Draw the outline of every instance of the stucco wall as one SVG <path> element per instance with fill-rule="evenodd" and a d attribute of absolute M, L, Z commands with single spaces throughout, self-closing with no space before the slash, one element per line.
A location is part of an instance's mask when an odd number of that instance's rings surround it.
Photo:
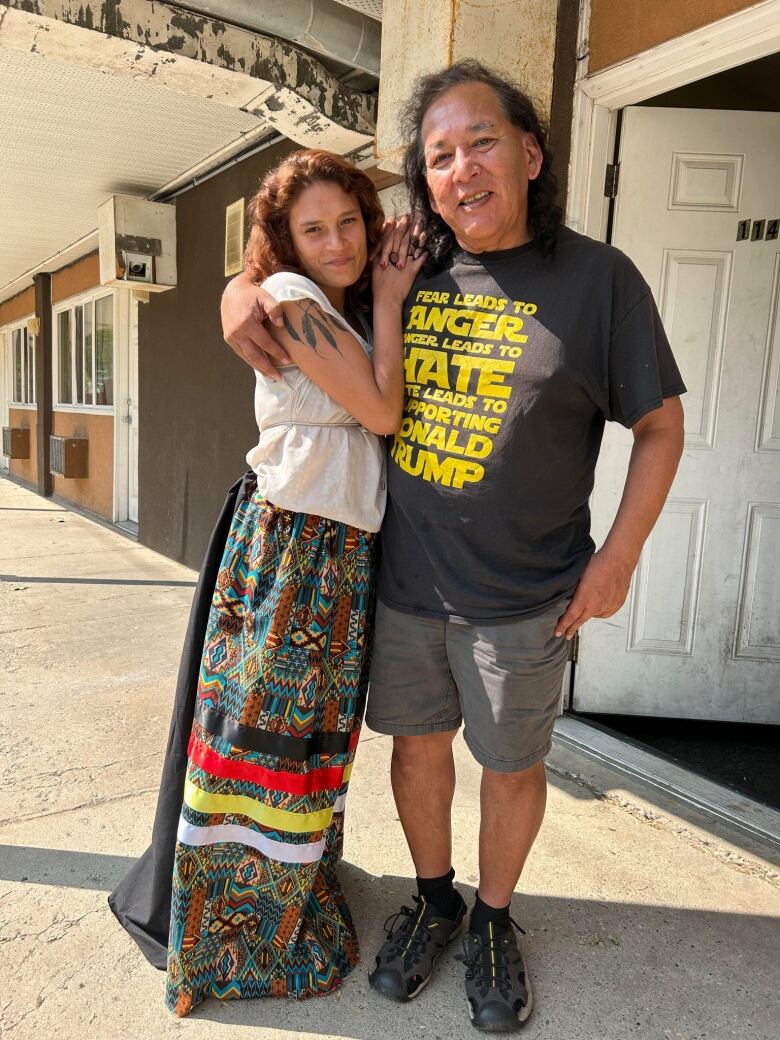
<path fill-rule="evenodd" d="M 199 567 L 228 486 L 246 470 L 245 454 L 258 440 L 253 408 L 254 372 L 235 356 L 223 340 L 219 313 L 220 297 L 228 280 L 224 275 L 225 207 L 240 198 L 250 201 L 264 172 L 292 149 L 289 144 L 281 144 L 249 158 L 176 198 L 178 287 L 170 291 L 152 295 L 150 302 L 139 307 L 139 539 L 146 545 L 189 566 Z"/>
<path fill-rule="evenodd" d="M 37 417 L 37 410 L 28 408 L 15 408 L 13 406 L 9 408 L 9 427 L 15 427 L 26 428 L 30 430 L 30 457 L 26 459 L 9 459 L 9 471 L 12 475 L 20 478 L 33 485 L 37 483 L 37 433 L 36 429 Z"/>
<path fill-rule="evenodd" d="M 66 478 L 52 473 L 53 492 L 65 499 L 108 519 L 113 519 L 113 467 L 114 417 L 110 415 L 54 411 L 52 419 L 52 435 L 88 439 L 88 476 L 84 478 Z"/>
<path fill-rule="evenodd" d="M 692 30 L 712 23 L 726 16 L 755 5 L 755 0 L 618 0 L 591 0 L 591 13 L 589 37 L 589 72 L 597 71 Z"/>
<path fill-rule="evenodd" d="M 386 169 L 398 169 L 403 145 L 398 128 L 398 116 L 417 76 L 445 67 L 461 59 L 475 58 L 517 80 L 538 104 L 540 115 L 549 118 L 552 97 L 558 0 L 439 0 L 435 3 L 421 3 L 417 0 L 384 0 L 383 11 L 382 56 L 376 150 L 380 165 Z"/>

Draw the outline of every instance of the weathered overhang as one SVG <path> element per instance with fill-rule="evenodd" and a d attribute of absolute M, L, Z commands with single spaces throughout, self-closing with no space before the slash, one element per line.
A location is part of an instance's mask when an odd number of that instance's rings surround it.
<path fill-rule="evenodd" d="M 372 150 L 375 99 L 349 89 L 312 57 L 292 45 L 207 18 L 196 19 L 171 5 L 143 0 L 105 0 L 98 8 L 51 0 L 0 1 L 0 174 L 0 301 L 29 286 L 34 270 L 52 270 L 93 249 L 98 206 L 114 193 L 154 199 L 184 189 L 215 170 L 282 137 L 303 145 L 321 147 L 365 161 Z"/>
<path fill-rule="evenodd" d="M 353 69 L 359 69 L 375 77 L 379 77 L 381 48 L 381 21 L 334 0 L 271 0 L 186 0 L 180 6 L 198 14 L 202 14 L 269 35 L 282 38 L 307 49 L 336 60 Z"/>
<path fill-rule="evenodd" d="M 99 7 L 68 0 L 6 0 L 9 8 L 0 19 L 0 47 L 35 53 L 55 61 L 88 64 L 105 73 L 152 81 L 190 97 L 194 95 L 241 109 L 273 125 L 278 131 L 302 146 L 322 147 L 345 155 L 373 139 L 377 99 L 344 86 L 310 55 L 287 42 L 204 16 L 197 16 L 173 5 L 145 0 L 104 0 Z"/>

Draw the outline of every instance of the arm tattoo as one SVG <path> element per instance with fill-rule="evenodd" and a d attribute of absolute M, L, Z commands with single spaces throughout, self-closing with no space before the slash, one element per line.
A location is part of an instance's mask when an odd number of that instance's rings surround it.
<path fill-rule="evenodd" d="M 303 301 L 292 301 L 301 313 L 301 321 L 300 330 L 296 329 L 292 322 L 283 309 L 283 318 L 284 326 L 289 336 L 294 340 L 309 347 L 319 354 L 318 344 L 323 340 L 341 355 L 337 341 L 330 327 L 339 328 L 330 316 L 321 311 L 315 301 L 305 300 Z"/>

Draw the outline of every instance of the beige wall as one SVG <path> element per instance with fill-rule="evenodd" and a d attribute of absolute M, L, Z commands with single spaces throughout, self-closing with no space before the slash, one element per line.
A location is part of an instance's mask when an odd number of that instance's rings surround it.
<path fill-rule="evenodd" d="M 418 0 L 383 0 L 382 54 L 376 151 L 380 167 L 398 170 L 403 149 L 398 124 L 398 116 L 417 76 L 445 67 L 463 58 L 476 58 L 492 68 L 518 80 L 538 104 L 540 115 L 549 118 L 552 95 L 558 0 L 439 0 L 425 4 Z"/>
<path fill-rule="evenodd" d="M 99 273 L 99 252 L 94 252 L 52 274 L 52 304 L 99 286 L 100 282 Z"/>
<path fill-rule="evenodd" d="M 88 439 L 88 477 L 81 479 L 65 478 L 52 474 L 53 492 L 63 498 L 109 519 L 113 517 L 113 467 L 114 415 L 65 412 L 54 410 L 52 418 L 52 435 Z M 52 304 L 99 286 L 99 258 L 95 252 L 52 274 Z M 9 460 L 10 472 L 33 484 L 37 482 L 37 464 L 36 411 L 10 407 L 9 412 L 9 425 L 30 428 L 30 460 Z M 35 311 L 34 287 L 30 288 L 0 305 L 0 326 L 27 316 Z"/>
<path fill-rule="evenodd" d="M 52 421 L 52 435 L 88 439 L 88 476 L 84 478 L 66 478 L 52 473 L 53 492 L 65 499 L 92 511 L 108 519 L 113 519 L 113 463 L 114 419 L 113 415 L 64 412 L 54 410 Z"/>
<path fill-rule="evenodd" d="M 52 473 L 53 492 L 63 498 L 109 519 L 113 519 L 113 502 L 114 416 L 104 414 L 57 411 L 55 406 L 52 418 L 52 435 L 88 439 L 88 476 L 84 478 L 66 478 Z M 52 274 L 52 304 L 99 286 L 99 254 L 95 252 Z"/>
<path fill-rule="evenodd" d="M 588 66 L 589 72 L 597 71 L 692 30 L 712 23 L 726 16 L 755 5 L 755 0 L 591 0 L 591 13 L 589 37 L 590 56 Z"/>
<path fill-rule="evenodd" d="M 9 470 L 11 474 L 33 484 L 37 483 L 37 409 L 15 408 L 12 405 L 9 409 L 9 426 L 30 429 L 30 456 L 27 460 L 17 459 L 9 459 Z"/>
<path fill-rule="evenodd" d="M 9 459 L 9 473 L 33 484 L 37 484 L 37 449 L 36 433 L 37 409 L 15 408 L 9 405 L 9 427 L 30 428 L 30 456 L 27 460 L 17 459 Z M 0 305 L 0 326 L 7 324 L 32 315 L 35 311 L 35 294 L 34 287 L 30 287 Z M 9 348 L 8 361 L 13 365 L 12 354 Z"/>
<path fill-rule="evenodd" d="M 31 315 L 35 313 L 35 293 L 34 286 L 30 287 L 0 304 L 0 326 L 5 325 Z"/>

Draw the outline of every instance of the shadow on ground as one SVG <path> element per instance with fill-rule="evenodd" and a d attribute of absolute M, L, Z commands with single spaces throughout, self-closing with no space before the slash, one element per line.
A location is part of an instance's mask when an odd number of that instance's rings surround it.
<path fill-rule="evenodd" d="M 769 968 L 778 937 L 777 921 L 764 916 L 696 911 L 677 907 L 520 895 L 513 900 L 512 914 L 526 929 L 525 945 L 536 992 L 536 1010 L 524 1036 L 554 1040 L 589 1040 L 596 1037 L 731 1038 L 769 1040 L 776 993 Z M 372 955 L 383 939 L 383 921 L 411 898 L 414 886 L 411 878 L 388 875 L 375 877 L 352 864 L 343 863 L 340 875 L 360 933 L 364 961 L 340 991 L 326 998 L 297 1003 L 287 1001 L 205 1002 L 188 1019 L 198 1036 L 197 1022 L 265 1030 L 265 1037 L 301 1033 L 368 1040 L 427 1037 L 433 1040 L 473 1035 L 466 1016 L 461 967 L 454 957 L 457 947 L 446 952 L 425 995 L 409 1006 L 385 1002 L 371 991 L 366 978 Z M 45 849 L 2 846 L 0 850 L 1 875 L 4 880 L 108 892 L 133 862 L 126 857 Z M 144 964 L 138 954 L 139 969 L 131 979 L 103 975 L 102 986 L 140 988 L 146 1000 L 158 990 L 162 1008 L 163 976 Z M 124 943 L 133 949 L 106 907 L 104 929 L 116 931 L 117 952 Z M 474 887 L 458 884 L 467 901 L 474 901 Z"/>
<path fill-rule="evenodd" d="M 516 895 L 511 914 L 526 930 L 525 946 L 536 993 L 536 1012 L 524 1035 L 559 1040 L 588 1040 L 604 1036 L 678 1038 L 734 1036 L 770 1040 L 770 1008 L 777 998 L 765 961 L 778 937 L 777 921 L 770 918 L 631 904 Z M 281 1030 L 308 1031 L 365 1040 L 422 1037 L 440 1040 L 476 1034 L 468 1023 L 462 979 L 463 967 L 453 958 L 459 943 L 444 956 L 429 987 L 417 1002 L 401 1006 L 382 1000 L 370 990 L 366 979 L 373 953 L 384 940 L 383 921 L 410 900 L 415 885 L 411 879 L 388 875 L 373 877 L 352 864 L 342 864 L 341 877 L 361 938 L 363 962 L 338 997 L 292 1005 L 288 1002 L 218 1004 L 208 1000 L 194 1015 L 213 1021 Z M 469 903 L 474 902 L 474 886 L 457 885 Z"/>
<path fill-rule="evenodd" d="M 110 892 L 135 863 L 135 859 L 128 857 L 33 847 L 0 845 L 0 880 L 58 887 Z"/>

